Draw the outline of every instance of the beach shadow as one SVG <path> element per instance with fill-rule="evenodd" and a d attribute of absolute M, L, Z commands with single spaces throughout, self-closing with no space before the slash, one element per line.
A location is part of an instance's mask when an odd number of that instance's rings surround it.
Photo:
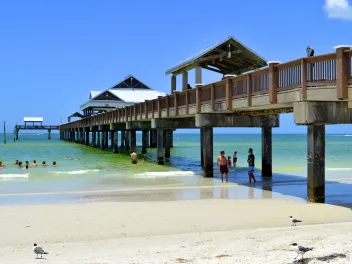
<path fill-rule="evenodd" d="M 311 262 L 309 261 L 318 260 L 324 262 L 329 262 L 338 259 L 346 258 L 347 257 L 346 254 L 336 253 L 325 256 L 314 258 L 306 258 L 295 260 L 291 263 L 294 264 L 307 264 Z"/>

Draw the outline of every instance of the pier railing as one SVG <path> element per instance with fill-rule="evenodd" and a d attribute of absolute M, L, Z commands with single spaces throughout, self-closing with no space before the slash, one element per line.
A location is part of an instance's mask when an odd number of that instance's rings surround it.
<path fill-rule="evenodd" d="M 341 47 L 336 49 L 335 53 L 326 54 L 312 57 L 307 57 L 284 63 L 268 62 L 269 67 L 234 77 L 226 77 L 221 81 L 205 85 L 197 85 L 197 88 L 186 90 L 181 92 L 177 91 L 170 95 L 124 107 L 69 123 L 61 125 L 61 129 L 72 128 L 78 128 L 130 121 L 141 120 L 147 120 L 153 118 L 190 116 L 199 113 L 225 111 L 233 111 L 237 108 L 252 107 L 252 99 L 265 95 L 269 97 L 269 104 L 276 104 L 277 100 L 278 94 L 285 91 L 296 90 L 300 91 L 300 100 L 303 101 L 307 100 L 307 91 L 311 89 L 322 88 L 332 88 L 336 89 L 336 100 L 344 100 L 348 99 L 348 85 L 352 84 L 351 59 L 352 52 L 349 48 Z M 237 99 L 241 99 L 245 103 L 238 106 L 232 102 Z"/>
<path fill-rule="evenodd" d="M 46 130 L 48 129 L 57 130 L 61 127 L 60 126 L 54 125 L 17 125 L 16 124 L 15 129 L 18 129 L 27 130 L 25 129 L 32 130 L 30 129 L 35 130 Z"/>

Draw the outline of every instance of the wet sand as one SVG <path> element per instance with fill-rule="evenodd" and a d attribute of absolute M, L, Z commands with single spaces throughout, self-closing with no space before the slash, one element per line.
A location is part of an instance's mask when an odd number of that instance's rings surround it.
<path fill-rule="evenodd" d="M 334 248 L 328 250 L 345 254 L 344 262 L 332 262 L 336 263 L 349 263 L 345 260 L 351 259 L 350 245 L 352 236 L 352 222 L 343 223 L 352 220 L 352 212 L 349 208 L 323 204 L 311 204 L 295 199 L 232 199 L 215 199 L 168 201 L 153 201 L 153 193 L 148 193 L 150 200 L 143 202 L 132 202 L 133 196 L 126 192 L 126 202 L 95 202 L 91 203 L 6 206 L 0 207 L 0 232 L 2 236 L 0 243 L 0 263 L 32 263 L 35 257 L 31 250 L 33 243 L 38 243 L 50 252 L 45 261 L 37 261 L 40 263 L 183 263 L 183 259 L 191 263 L 292 263 L 295 254 L 289 250 L 288 244 L 295 242 L 319 248 L 309 255 L 318 257 L 324 253 L 323 248 L 334 240 Z M 291 228 L 289 218 L 290 214 L 305 221 L 299 226 Z M 230 256 L 217 257 L 222 254 Z M 327 223 L 341 223 L 332 225 Z"/>

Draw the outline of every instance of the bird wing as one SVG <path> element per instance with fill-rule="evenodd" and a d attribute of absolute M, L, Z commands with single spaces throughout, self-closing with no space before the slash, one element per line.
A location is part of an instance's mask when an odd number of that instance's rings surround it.
<path fill-rule="evenodd" d="M 299 251 L 303 252 L 307 252 L 313 249 L 311 248 L 304 247 L 302 246 L 298 246 Z"/>
<path fill-rule="evenodd" d="M 303 221 L 296 219 L 291 220 L 296 223 L 298 222 L 302 222 Z"/>
<path fill-rule="evenodd" d="M 43 249 L 41 249 L 43 248 L 38 246 L 34 248 L 34 252 L 37 254 L 44 254 L 45 253 Z"/>

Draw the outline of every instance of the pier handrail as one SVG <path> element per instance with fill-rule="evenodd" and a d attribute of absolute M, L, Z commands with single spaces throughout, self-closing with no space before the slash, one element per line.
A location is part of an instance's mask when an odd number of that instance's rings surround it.
<path fill-rule="evenodd" d="M 146 101 L 129 106 L 112 110 L 105 113 L 99 114 L 61 125 L 60 129 L 84 127 L 102 125 L 107 125 L 113 122 L 117 123 L 122 122 L 174 116 L 187 116 L 202 112 L 235 111 L 237 107 L 233 107 L 233 100 L 241 100 L 245 102 L 247 107 L 251 107 L 253 98 L 264 96 L 269 96 L 269 104 L 276 104 L 278 93 L 293 90 L 300 90 L 300 100 L 303 101 L 307 100 L 307 90 L 312 89 L 326 87 L 336 87 L 336 100 L 344 100 L 348 99 L 348 85 L 352 78 L 351 65 L 351 61 L 352 51 L 346 47 L 337 47 L 336 52 L 310 57 L 306 57 L 283 63 L 269 63 L 269 67 L 264 68 L 237 76 L 227 77 L 217 82 L 203 85 L 199 85 L 195 88 L 183 91 L 176 91 L 172 94 L 152 100 Z"/>

